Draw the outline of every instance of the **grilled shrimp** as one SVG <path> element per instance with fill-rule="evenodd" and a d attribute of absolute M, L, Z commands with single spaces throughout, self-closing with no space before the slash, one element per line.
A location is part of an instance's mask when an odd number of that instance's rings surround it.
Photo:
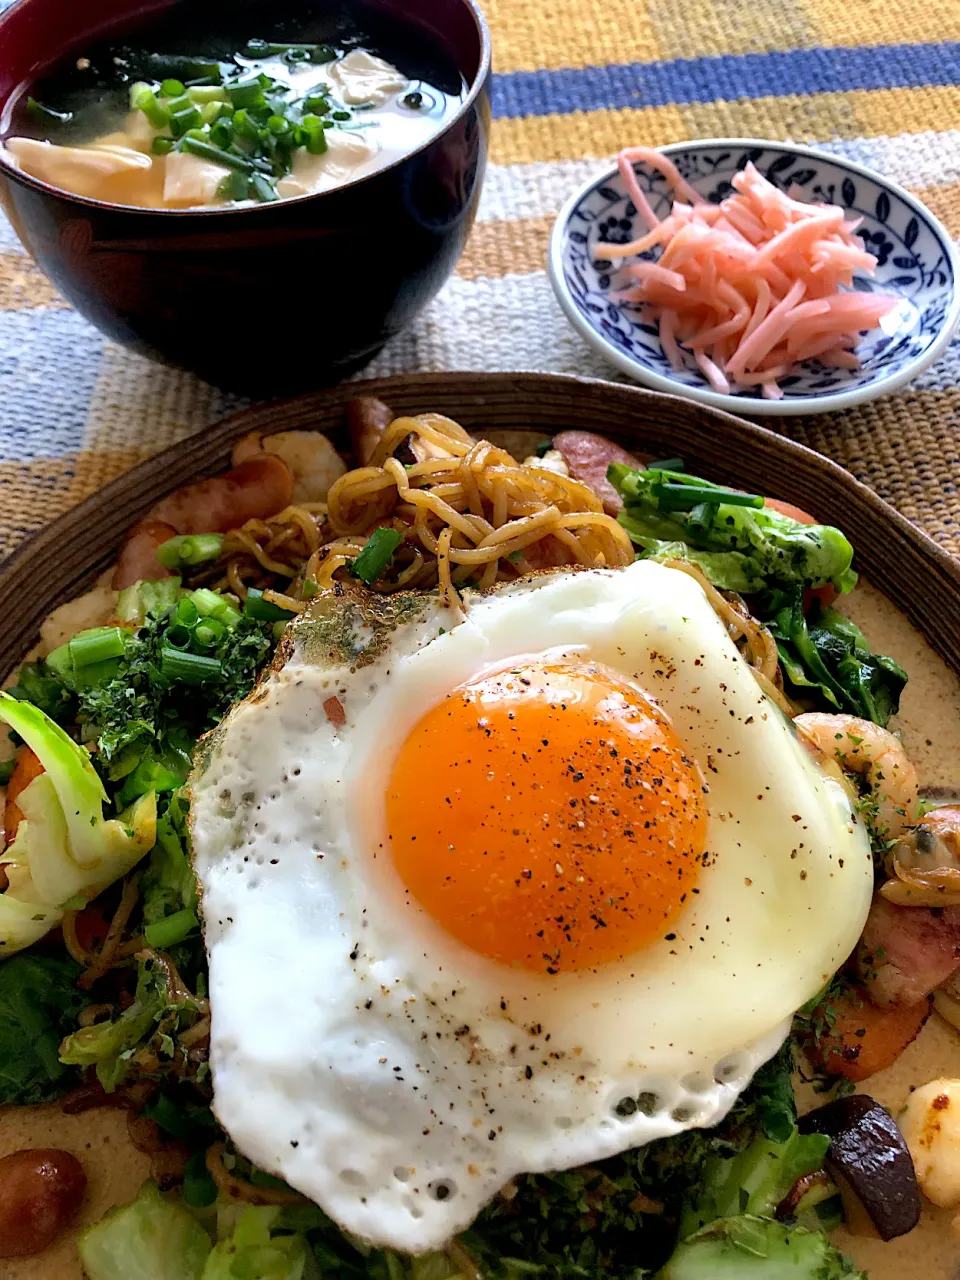
<path fill-rule="evenodd" d="M 877 806 L 875 824 L 878 830 L 889 838 L 899 837 L 917 821 L 919 813 L 918 777 L 915 768 L 908 758 L 901 742 L 893 733 L 865 719 L 848 715 L 815 712 L 798 715 L 793 722 L 801 735 L 826 757 L 835 760 L 848 772 L 863 776 Z"/>
<path fill-rule="evenodd" d="M 232 454 L 233 467 L 267 453 L 275 455 L 287 464 L 293 476 L 292 503 L 297 504 L 325 502 L 329 488 L 348 468 L 327 437 L 319 431 L 305 430 L 292 430 L 261 437 L 257 432 L 244 436 L 234 447 Z"/>

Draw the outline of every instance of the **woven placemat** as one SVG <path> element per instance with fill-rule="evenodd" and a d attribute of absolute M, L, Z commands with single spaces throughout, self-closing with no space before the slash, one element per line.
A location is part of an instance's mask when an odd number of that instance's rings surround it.
<path fill-rule="evenodd" d="M 496 53 L 491 161 L 475 229 L 454 277 L 408 332 L 389 345 L 365 373 L 374 376 L 418 370 L 530 369 L 618 378 L 569 328 L 550 292 L 544 268 L 550 223 L 568 193 L 628 142 L 656 145 L 703 136 L 755 136 L 816 143 L 878 169 L 919 195 L 956 235 L 960 230 L 960 129 L 948 127 L 960 119 L 960 2 L 931 0 L 921 6 L 865 0 L 852 7 L 824 0 L 636 0 L 621 6 L 581 0 L 486 0 Z M 241 405 L 242 401 L 185 375 L 147 362 L 106 340 L 69 308 L 23 252 L 11 230 L 0 218 L 0 555 L 9 554 L 23 538 L 130 466 Z M 955 489 L 960 451 L 960 344 L 956 340 L 939 363 L 903 392 L 842 413 L 771 423 L 777 429 L 836 459 L 952 552 L 960 556 L 960 498 Z"/>

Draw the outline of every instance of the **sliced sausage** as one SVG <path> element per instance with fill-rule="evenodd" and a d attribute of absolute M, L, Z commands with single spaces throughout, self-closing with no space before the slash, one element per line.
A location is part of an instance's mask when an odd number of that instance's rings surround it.
<path fill-rule="evenodd" d="M 293 477 L 287 464 L 275 454 L 262 453 L 221 474 L 181 488 L 160 501 L 140 524 L 160 521 L 173 527 L 177 534 L 192 534 L 208 532 L 224 532 L 242 525 L 252 518 L 267 519 L 290 505 L 293 488 Z"/>
<path fill-rule="evenodd" d="M 69 1226 L 81 1206 L 86 1190 L 87 1179 L 82 1166 L 75 1156 L 63 1150 L 46 1148 L 21 1150 L 0 1159 L 0 1258 L 31 1256 L 44 1250 Z"/>
<path fill-rule="evenodd" d="M 345 413 L 354 456 L 359 467 L 367 464 L 377 445 L 396 415 L 385 403 L 373 397 L 357 397 L 347 402 Z"/>
<path fill-rule="evenodd" d="M 170 571 L 160 564 L 156 557 L 156 548 L 177 534 L 173 525 L 154 520 L 149 520 L 137 527 L 122 548 L 112 579 L 112 587 L 117 590 L 122 590 L 141 580 L 157 580 L 171 576 Z"/>
<path fill-rule="evenodd" d="M 611 440 L 601 435 L 586 431 L 574 430 L 559 433 L 553 440 L 553 447 L 563 455 L 574 478 L 589 486 L 602 501 L 607 514 L 616 515 L 622 508 L 622 499 L 607 478 L 607 468 L 612 463 L 621 463 L 635 469 L 642 469 L 649 457 L 642 458 L 627 451 Z"/>

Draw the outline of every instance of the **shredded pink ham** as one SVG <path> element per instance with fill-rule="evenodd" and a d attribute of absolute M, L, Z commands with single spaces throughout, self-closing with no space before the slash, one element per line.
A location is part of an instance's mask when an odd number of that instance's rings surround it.
<path fill-rule="evenodd" d="M 596 244 L 596 257 L 621 261 L 661 246 L 660 259 L 630 262 L 622 270 L 632 284 L 613 294 L 614 299 L 645 303 L 659 323 L 662 347 L 674 369 L 681 369 L 692 359 L 713 389 L 723 393 L 759 386 L 764 397 L 782 398 L 778 382 L 796 362 L 816 358 L 829 367 L 855 369 L 860 365 L 854 350 L 862 332 L 873 329 L 898 304 L 894 296 L 851 291 L 854 271 L 873 273 L 878 263 L 855 233 L 861 220 L 847 220 L 841 207 L 798 201 L 795 191 L 781 192 L 750 163 L 732 179 L 735 192 L 717 205 L 704 203 L 666 156 L 641 146 L 622 150 L 617 163 L 628 194 L 649 231 L 629 244 Z M 676 197 L 669 214 L 660 221 L 637 182 L 633 165 L 640 160 L 665 175 Z"/>

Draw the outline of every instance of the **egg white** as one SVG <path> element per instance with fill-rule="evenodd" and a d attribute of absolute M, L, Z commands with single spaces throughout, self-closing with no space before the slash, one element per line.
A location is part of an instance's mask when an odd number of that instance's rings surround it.
<path fill-rule="evenodd" d="M 211 1051 L 217 1117 L 245 1155 L 315 1199 L 348 1231 L 371 1242 L 416 1252 L 439 1246 L 468 1224 L 499 1187 L 518 1172 L 565 1168 L 722 1118 L 758 1066 L 780 1046 L 792 1012 L 813 995 L 853 949 L 867 915 L 874 879 L 868 839 L 839 783 L 822 774 L 798 743 L 790 723 L 762 693 L 695 580 L 655 563 L 640 562 L 622 571 L 560 572 L 466 599 L 463 622 L 431 600 L 394 619 L 389 637 L 360 625 L 333 646 L 315 641 L 309 615 L 299 621 L 289 659 L 221 726 L 192 782 L 194 858 L 203 893 L 213 1012 Z M 453 941 L 405 893 L 385 848 L 385 786 L 397 750 L 423 713 L 464 682 L 513 659 L 543 656 L 591 659 L 615 669 L 660 703 L 707 783 L 707 859 L 692 900 L 666 936 L 620 963 L 551 977 L 495 965 Z M 333 694 L 345 710 L 345 724 L 332 723 L 328 711 Z"/>

